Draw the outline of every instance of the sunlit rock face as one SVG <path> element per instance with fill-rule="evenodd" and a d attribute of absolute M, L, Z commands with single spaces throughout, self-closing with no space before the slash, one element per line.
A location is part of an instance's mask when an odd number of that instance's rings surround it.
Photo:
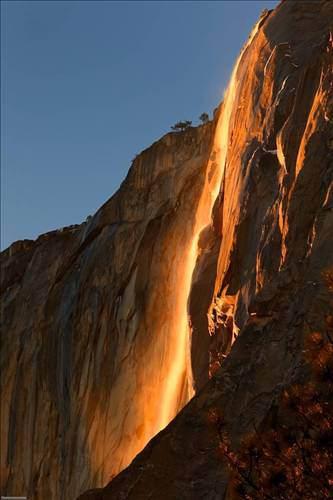
<path fill-rule="evenodd" d="M 318 327 L 328 302 L 321 280 L 322 271 L 333 265 L 333 140 L 332 43 L 333 5 L 331 1 L 298 2 L 285 0 L 273 13 L 264 13 L 236 63 L 226 96 L 212 123 L 181 133 L 168 134 L 136 158 L 119 191 L 90 219 L 83 224 L 44 235 L 36 241 L 17 242 L 1 254 L 1 291 L 3 338 L 1 357 L 2 379 L 1 426 L 2 494 L 29 496 L 35 500 L 75 498 L 87 489 L 105 486 L 190 399 L 194 388 L 198 394 L 166 429 L 156 436 L 132 464 L 105 488 L 84 494 L 82 499 L 220 499 L 225 492 L 228 478 L 216 456 L 216 436 L 206 421 L 209 408 L 220 408 L 235 442 L 254 425 L 260 426 L 284 385 L 299 375 L 304 333 Z"/>
<path fill-rule="evenodd" d="M 88 488 L 104 485 L 130 462 L 152 437 L 172 419 L 193 394 L 187 309 L 187 299 L 191 284 L 191 274 L 188 281 L 188 290 L 184 290 L 185 274 L 191 271 L 191 262 L 186 257 L 191 249 L 197 207 L 201 197 L 214 134 L 215 122 L 180 133 L 168 134 L 137 157 L 119 191 L 91 218 L 81 225 L 43 235 L 36 241 L 17 242 L 1 254 L 3 339 L 2 352 L 2 430 L 1 449 L 3 494 L 28 496 L 34 499 L 73 499 Z"/>
<path fill-rule="evenodd" d="M 126 470 L 120 473 L 105 489 L 87 492 L 79 500 L 148 499 L 228 499 L 228 475 L 217 455 L 217 433 L 207 421 L 210 409 L 223 412 L 228 431 L 235 446 L 248 431 L 261 426 L 273 409 L 279 395 L 285 386 L 302 378 L 304 371 L 302 356 L 306 334 L 323 328 L 324 316 L 329 313 L 328 293 L 323 283 L 323 273 L 333 266 L 333 90 L 333 3 L 329 1 L 284 1 L 273 12 L 265 14 L 259 22 L 258 30 L 239 60 L 236 78 L 238 85 L 229 124 L 228 151 L 218 198 L 213 210 L 213 223 L 200 234 L 199 255 L 194 273 L 189 305 L 192 328 L 192 365 L 194 382 L 199 392 L 170 425 L 150 442 Z M 215 134 L 213 149 L 220 143 Z"/>

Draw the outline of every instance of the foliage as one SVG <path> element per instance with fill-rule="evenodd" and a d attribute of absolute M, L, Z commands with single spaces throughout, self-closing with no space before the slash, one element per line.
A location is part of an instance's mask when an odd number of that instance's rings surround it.
<path fill-rule="evenodd" d="M 171 126 L 171 129 L 174 131 L 183 131 L 191 127 L 192 123 L 192 121 L 186 120 L 184 121 L 180 121 L 175 124 L 176 125 Z"/>
<path fill-rule="evenodd" d="M 205 112 L 200 115 L 199 120 L 204 124 L 208 123 L 209 119 L 209 117 L 208 113 Z"/>
<path fill-rule="evenodd" d="M 223 461 L 227 464 L 231 474 L 230 487 L 230 498 L 250 500 L 258 499 L 291 500 L 308 500 L 333 498 L 333 315 L 328 315 L 326 319 L 326 332 L 316 332 L 309 336 L 305 346 L 305 358 L 311 370 L 311 378 L 307 383 L 290 386 L 281 396 L 280 407 L 273 420 L 269 430 L 261 432 L 255 431 L 244 438 L 238 451 L 233 450 L 225 430 L 223 419 L 216 411 L 212 411 L 210 417 L 217 429 L 219 436 L 219 451 Z M 328 275 L 328 289 L 333 292 L 333 274 Z"/>

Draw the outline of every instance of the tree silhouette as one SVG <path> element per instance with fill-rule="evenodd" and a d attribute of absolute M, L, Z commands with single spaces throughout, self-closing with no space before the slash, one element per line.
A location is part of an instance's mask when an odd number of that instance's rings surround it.
<path fill-rule="evenodd" d="M 174 131 L 183 131 L 191 127 L 192 123 L 192 121 L 186 120 L 184 121 L 180 121 L 175 124 L 176 125 L 171 126 L 171 129 Z"/>
<path fill-rule="evenodd" d="M 208 113 L 205 112 L 200 115 L 199 120 L 204 124 L 208 123 L 209 119 L 209 117 Z"/>

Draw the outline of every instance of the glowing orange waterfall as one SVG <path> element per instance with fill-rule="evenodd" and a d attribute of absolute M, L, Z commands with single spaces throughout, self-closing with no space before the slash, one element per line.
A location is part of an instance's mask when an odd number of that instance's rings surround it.
<path fill-rule="evenodd" d="M 88 442 L 91 463 L 99 477 L 100 484 L 104 484 L 110 477 L 126 467 L 137 454 L 144 448 L 148 441 L 168 424 L 194 395 L 191 362 L 191 332 L 188 313 L 188 300 L 190 295 L 192 279 L 198 256 L 198 243 L 201 231 L 211 223 L 213 206 L 218 196 L 227 160 L 227 153 L 234 111 L 237 105 L 239 64 L 247 47 L 251 42 L 256 32 L 256 26 L 249 40 L 238 58 L 224 99 L 215 134 L 212 154 L 207 166 L 199 200 L 196 204 L 195 219 L 191 211 L 177 217 L 189 217 L 190 222 L 178 218 L 168 233 L 168 237 L 157 239 L 154 244 L 154 257 L 150 263 L 149 276 L 145 285 L 148 289 L 144 306 L 140 311 L 137 307 L 138 299 L 136 288 L 138 268 L 133 271 L 117 307 L 116 319 L 119 336 L 117 376 L 105 401 L 91 402 L 94 412 L 88 436 Z M 184 209 L 189 211 L 190 203 Z M 106 429 L 103 434 L 99 429 Z"/>
<path fill-rule="evenodd" d="M 234 67 L 228 88 L 225 94 L 221 113 L 218 122 L 214 140 L 212 158 L 207 166 L 205 180 L 197 210 L 192 240 L 183 257 L 183 269 L 182 284 L 179 288 L 177 304 L 171 326 L 172 332 L 171 340 L 174 352 L 173 361 L 169 371 L 162 397 L 163 398 L 158 423 L 159 430 L 165 427 L 170 421 L 190 399 L 194 395 L 190 354 L 190 341 L 191 335 L 187 308 L 193 274 L 198 256 L 198 242 L 200 234 L 205 227 L 211 223 L 212 209 L 219 193 L 226 164 L 229 139 L 230 125 L 239 83 L 237 76 L 239 64 L 246 49 L 252 41 L 258 29 L 258 24 L 256 24 Z M 181 387 L 187 387 L 186 395 L 181 394 Z"/>

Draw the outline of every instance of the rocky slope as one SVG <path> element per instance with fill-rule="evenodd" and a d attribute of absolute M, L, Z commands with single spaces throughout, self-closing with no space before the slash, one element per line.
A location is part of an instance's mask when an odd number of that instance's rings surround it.
<path fill-rule="evenodd" d="M 197 394 L 164 431 L 158 434 L 137 458 L 104 489 L 89 491 L 79 499 L 221 499 L 226 492 L 228 476 L 216 456 L 217 437 L 207 420 L 210 409 L 222 410 L 234 445 L 254 425 L 261 425 L 284 386 L 303 375 L 302 352 L 305 334 L 319 327 L 329 306 L 321 274 L 333 264 L 333 3 L 327 0 L 297 2 L 285 0 L 272 12 L 263 14 L 239 60 L 225 101 L 210 124 L 179 134 L 168 134 L 136 158 L 120 190 L 88 221 L 80 225 L 44 235 L 34 242 L 17 242 L 1 254 L 2 339 L 2 494 L 28 495 L 34 499 L 73 499 L 89 488 L 103 486 L 122 469 L 163 425 L 156 418 L 163 403 L 163 391 L 173 360 L 176 325 L 170 325 L 170 317 L 176 323 L 187 258 L 206 184 L 220 167 L 222 175 L 211 221 L 200 234 L 188 305 L 192 333 L 191 352 L 193 383 Z M 177 395 L 178 410 L 187 402 L 192 379 L 184 373 Z"/>

